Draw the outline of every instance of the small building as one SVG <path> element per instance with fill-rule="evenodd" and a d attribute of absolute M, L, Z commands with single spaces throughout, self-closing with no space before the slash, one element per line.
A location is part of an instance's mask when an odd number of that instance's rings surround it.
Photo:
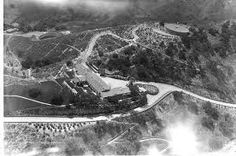
<path fill-rule="evenodd" d="M 16 28 L 9 28 L 11 29 L 7 29 L 6 32 L 8 33 L 12 33 L 18 31 L 18 29 Z"/>
<path fill-rule="evenodd" d="M 102 98 L 104 98 L 120 95 L 130 95 L 131 93 L 130 89 L 127 87 L 116 87 L 118 88 L 114 88 L 109 91 L 105 92 L 101 92 L 101 94 L 100 94 Z"/>
<path fill-rule="evenodd" d="M 51 38 L 60 37 L 64 35 L 61 33 L 53 32 L 49 32 L 47 33 L 46 33 L 40 36 L 39 37 L 40 40 L 51 39 Z"/>
<path fill-rule="evenodd" d="M 67 30 L 65 31 L 61 31 L 62 34 L 65 35 L 71 34 L 71 31 Z"/>
<path fill-rule="evenodd" d="M 11 25 L 16 28 L 19 28 L 19 23 L 15 23 L 17 22 L 11 24 Z"/>

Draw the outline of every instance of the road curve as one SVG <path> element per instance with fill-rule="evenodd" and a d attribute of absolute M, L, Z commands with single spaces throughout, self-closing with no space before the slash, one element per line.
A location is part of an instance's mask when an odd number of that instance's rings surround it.
<path fill-rule="evenodd" d="M 180 88 L 173 85 L 171 85 L 160 83 L 155 83 L 163 86 L 166 88 L 169 88 L 167 89 L 171 92 L 179 91 L 177 92 L 183 92 L 183 93 L 191 96 L 204 101 L 212 103 L 218 105 L 229 107 L 236 108 L 236 103 L 231 103 L 215 100 L 213 100 L 199 95 L 186 90 Z"/>
<path fill-rule="evenodd" d="M 101 37 L 103 36 L 110 35 L 119 39 L 127 42 L 131 42 L 132 40 L 122 38 L 119 36 L 115 34 L 110 31 L 103 31 L 105 32 L 101 32 L 99 33 L 94 35 L 91 40 L 90 40 L 88 45 L 87 48 L 86 48 L 84 53 L 82 53 L 82 57 L 85 62 L 87 59 L 91 54 L 95 45 L 97 40 Z"/>

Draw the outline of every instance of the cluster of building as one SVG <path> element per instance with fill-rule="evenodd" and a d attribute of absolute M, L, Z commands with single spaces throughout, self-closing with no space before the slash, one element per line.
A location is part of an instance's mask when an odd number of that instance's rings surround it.
<path fill-rule="evenodd" d="M 107 98 L 120 95 L 130 95 L 131 93 L 130 89 L 127 86 L 114 88 L 111 89 L 111 86 L 106 83 L 97 73 L 94 73 L 89 69 L 82 64 L 77 64 L 75 67 L 75 69 L 67 69 L 65 73 L 64 71 L 64 75 L 68 78 L 67 80 L 63 80 L 62 84 L 72 91 L 75 94 L 79 94 L 77 85 L 80 84 L 88 84 L 89 87 L 98 95 L 102 98 Z"/>

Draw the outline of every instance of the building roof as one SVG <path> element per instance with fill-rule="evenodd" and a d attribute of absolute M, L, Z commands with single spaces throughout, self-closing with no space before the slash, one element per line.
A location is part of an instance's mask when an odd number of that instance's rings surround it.
<path fill-rule="evenodd" d="M 83 89 L 78 87 L 73 88 L 79 93 L 82 93 L 83 91 Z"/>
<path fill-rule="evenodd" d="M 55 80 L 58 84 L 62 85 L 64 81 L 69 80 L 66 78 L 63 77 L 59 78 L 55 79 Z"/>
<path fill-rule="evenodd" d="M 75 75 L 74 71 L 66 71 L 66 75 L 71 79 L 72 79 L 76 76 Z"/>
<path fill-rule="evenodd" d="M 169 24 L 165 24 L 165 27 L 169 30 L 180 33 L 189 33 L 189 30 L 187 26 L 185 25 L 179 24 L 167 23 Z"/>
<path fill-rule="evenodd" d="M 114 96 L 117 95 L 127 94 L 131 93 L 130 89 L 127 87 L 119 87 L 115 88 L 110 90 L 111 91 L 106 92 L 102 92 L 101 95 L 103 98 L 108 97 Z"/>
<path fill-rule="evenodd" d="M 61 33 L 53 32 L 49 32 L 44 34 L 43 34 L 40 36 L 39 37 L 40 40 L 47 39 L 57 37 L 59 37 L 63 35 Z"/>
<path fill-rule="evenodd" d="M 110 90 L 110 86 L 106 83 L 97 75 L 93 73 L 87 73 L 87 81 L 92 88 L 97 92 L 102 93 L 100 92 Z"/>
<path fill-rule="evenodd" d="M 69 81 L 64 81 L 73 89 L 74 88 L 74 84 Z"/>
<path fill-rule="evenodd" d="M 78 93 L 76 89 L 74 88 L 75 86 L 72 82 L 68 81 L 64 81 L 63 83 L 74 93 L 77 94 Z"/>
<path fill-rule="evenodd" d="M 81 64 L 77 64 L 76 67 L 77 74 L 82 75 L 86 75 L 88 73 L 88 69 L 83 65 Z"/>
<path fill-rule="evenodd" d="M 80 82 L 85 82 L 86 80 L 86 76 L 82 75 L 77 75 L 71 80 L 75 82 L 75 83 Z"/>

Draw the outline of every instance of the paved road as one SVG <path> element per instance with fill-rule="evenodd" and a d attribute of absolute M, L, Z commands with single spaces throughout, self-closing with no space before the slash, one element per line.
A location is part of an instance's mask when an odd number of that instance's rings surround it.
<path fill-rule="evenodd" d="M 59 106 L 48 103 L 43 102 L 36 100 L 21 96 L 17 95 L 4 95 L 4 97 L 9 98 L 16 98 L 23 99 L 37 103 L 43 105 L 51 106 L 56 107 L 62 108 L 66 106 L 65 105 L 61 105 Z"/>
<path fill-rule="evenodd" d="M 159 88 L 159 92 L 158 94 L 154 96 L 148 95 L 148 103 L 146 106 L 137 108 L 133 110 L 134 112 L 139 113 L 146 111 L 152 108 L 165 98 L 167 96 L 173 92 L 177 91 L 182 92 L 189 95 L 199 99 L 213 103 L 219 105 L 234 108 L 236 108 L 236 104 L 228 103 L 210 99 L 203 97 L 191 92 L 182 89 L 174 86 L 160 83 L 148 83 L 154 85 Z M 124 114 L 114 114 L 106 116 L 90 117 L 91 118 L 85 117 L 77 117 L 70 119 L 71 118 L 57 117 L 34 117 L 14 118 L 10 117 L 4 118 L 5 122 L 28 122 L 26 121 L 36 122 L 82 122 L 107 120 L 107 121 L 111 120 L 115 118 L 130 116 L 131 114 L 132 113 L 128 112 Z M 50 104 L 41 102 L 27 98 L 19 96 L 13 95 L 4 95 L 4 97 L 23 98 L 41 104 L 48 105 L 52 105 Z M 146 83 L 144 82 L 138 82 L 141 83 Z M 60 106 L 63 107 L 65 106 Z"/>

